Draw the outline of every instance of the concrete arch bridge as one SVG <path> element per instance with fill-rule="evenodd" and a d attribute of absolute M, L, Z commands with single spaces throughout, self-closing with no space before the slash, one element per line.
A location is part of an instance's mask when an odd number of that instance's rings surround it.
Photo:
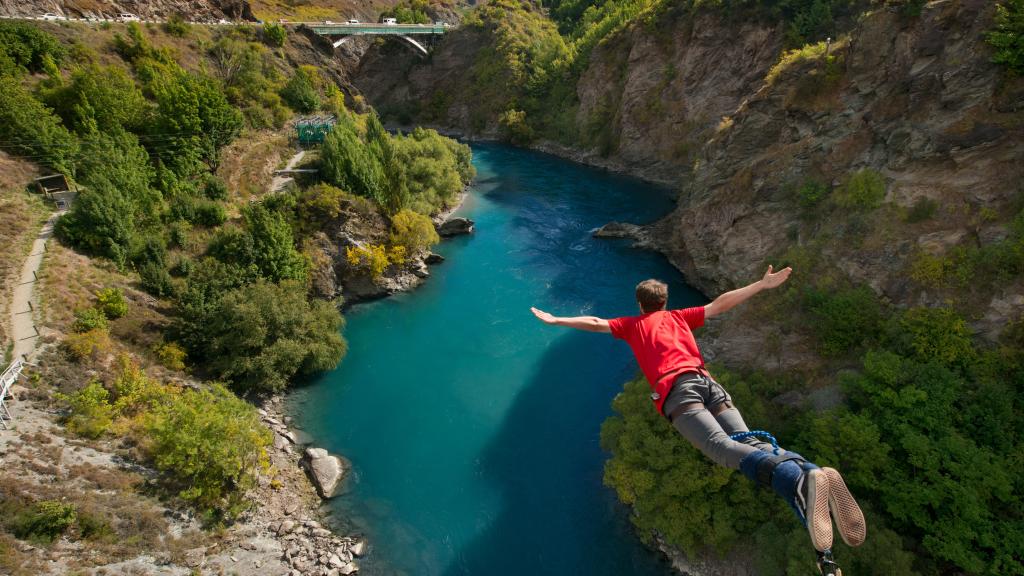
<path fill-rule="evenodd" d="M 336 49 L 354 36 L 397 36 L 408 43 L 423 55 L 427 55 L 429 51 L 422 41 L 435 36 L 443 35 L 450 27 L 442 25 L 404 24 L 305 24 L 314 32 L 329 39 Z M 421 37 L 420 42 L 414 37 Z"/>

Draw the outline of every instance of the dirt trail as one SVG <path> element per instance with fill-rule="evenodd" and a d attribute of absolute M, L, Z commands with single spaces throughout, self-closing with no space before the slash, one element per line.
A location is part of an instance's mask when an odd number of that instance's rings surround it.
<path fill-rule="evenodd" d="M 274 176 L 270 188 L 270 192 L 273 193 L 279 192 L 288 182 L 293 180 L 295 178 L 288 176 Z M 299 150 L 288 162 L 284 169 L 287 170 L 291 170 L 301 161 L 305 154 L 305 150 Z"/>
<path fill-rule="evenodd" d="M 35 294 L 36 275 L 45 254 L 45 244 L 52 235 L 54 224 L 62 212 L 53 212 L 41 229 L 23 266 L 19 277 L 13 288 L 10 309 L 10 323 L 13 346 L 12 358 L 30 354 L 34 350 L 38 335 L 35 325 L 38 306 L 38 299 Z"/>

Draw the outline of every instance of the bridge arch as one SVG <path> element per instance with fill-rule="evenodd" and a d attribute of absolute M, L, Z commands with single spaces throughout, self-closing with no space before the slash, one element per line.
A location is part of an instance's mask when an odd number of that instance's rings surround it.
<path fill-rule="evenodd" d="M 423 55 L 428 55 L 429 53 L 426 47 L 414 39 L 407 35 L 396 35 L 410 44 Z M 355 34 L 342 37 L 333 43 L 333 48 L 338 48 L 347 41 L 356 36 Z"/>

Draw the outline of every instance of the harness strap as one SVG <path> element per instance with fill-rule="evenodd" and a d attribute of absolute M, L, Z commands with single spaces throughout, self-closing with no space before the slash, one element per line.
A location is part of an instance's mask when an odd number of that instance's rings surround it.
<path fill-rule="evenodd" d="M 758 462 L 756 470 L 757 480 L 758 484 L 770 487 L 773 474 L 777 466 L 785 462 L 791 461 L 800 462 L 807 462 L 802 456 L 790 452 L 782 455 L 772 455 Z"/>

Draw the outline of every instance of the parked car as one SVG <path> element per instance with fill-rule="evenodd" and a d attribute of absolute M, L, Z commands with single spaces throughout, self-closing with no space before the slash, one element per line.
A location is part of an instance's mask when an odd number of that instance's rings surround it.
<path fill-rule="evenodd" d="M 228 20 L 222 18 L 217 21 L 217 24 L 223 25 L 227 25 L 232 23 Z"/>
<path fill-rule="evenodd" d="M 41 20 L 50 21 L 56 21 L 67 20 L 67 18 L 63 16 L 52 13 L 46 13 L 41 16 Z"/>
<path fill-rule="evenodd" d="M 396 18 L 384 18 L 383 20 L 383 24 L 386 25 L 397 25 L 397 21 Z"/>
<path fill-rule="evenodd" d="M 360 24 L 360 21 L 356 19 L 348 19 L 346 22 L 346 24 Z"/>
<path fill-rule="evenodd" d="M 138 16 L 131 13 L 122 13 L 118 15 L 117 20 L 120 22 L 133 22 L 131 21 L 137 22 L 141 20 Z"/>
<path fill-rule="evenodd" d="M 333 25 L 334 23 L 333 21 L 329 20 L 325 20 L 324 19 L 323 24 L 328 25 Z"/>

